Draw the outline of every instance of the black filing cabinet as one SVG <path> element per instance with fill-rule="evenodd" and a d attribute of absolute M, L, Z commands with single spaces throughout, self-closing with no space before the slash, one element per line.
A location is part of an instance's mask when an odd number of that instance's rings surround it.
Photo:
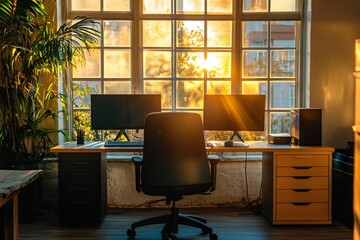
<path fill-rule="evenodd" d="M 62 226 L 95 226 L 100 224 L 103 220 L 106 214 L 107 204 L 107 170 L 105 153 L 59 153 L 59 221 Z"/>
<path fill-rule="evenodd" d="M 335 151 L 333 155 L 333 216 L 335 220 L 341 223 L 350 228 L 353 228 L 354 223 L 353 206 L 353 180 L 354 182 L 353 174 L 354 170 L 353 165 L 354 162 L 353 153 L 349 154 L 344 153 L 344 151 Z"/>

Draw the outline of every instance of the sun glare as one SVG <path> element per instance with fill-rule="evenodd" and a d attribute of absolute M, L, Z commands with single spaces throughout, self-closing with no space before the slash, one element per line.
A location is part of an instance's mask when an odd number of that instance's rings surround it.
<path fill-rule="evenodd" d="M 214 69 L 215 67 L 220 65 L 220 63 L 218 59 L 205 59 L 207 60 L 203 60 L 201 64 L 201 68 L 205 70 L 206 69 L 208 71 Z"/>

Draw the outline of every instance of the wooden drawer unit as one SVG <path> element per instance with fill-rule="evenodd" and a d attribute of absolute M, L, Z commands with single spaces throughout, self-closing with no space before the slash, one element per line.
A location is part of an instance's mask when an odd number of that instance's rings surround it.
<path fill-rule="evenodd" d="M 271 201 L 272 205 L 272 209 L 267 214 L 273 224 L 331 224 L 331 162 L 332 152 L 315 152 L 308 151 L 304 153 L 300 152 L 274 152 L 271 166 L 273 170 L 272 181 L 272 193 L 268 192 L 268 196 L 265 197 L 265 201 Z M 263 164 L 263 167 L 270 167 L 270 164 Z"/>

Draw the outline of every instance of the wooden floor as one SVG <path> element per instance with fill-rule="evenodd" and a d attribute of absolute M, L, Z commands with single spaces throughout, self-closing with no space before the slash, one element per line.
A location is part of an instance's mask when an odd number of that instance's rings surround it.
<path fill-rule="evenodd" d="M 233 208 L 212 208 L 208 209 L 183 209 L 181 212 L 195 214 L 203 217 L 208 220 L 208 224 L 213 227 L 218 236 L 219 240 L 235 240 L 239 239 L 252 240 L 286 240 L 291 239 L 302 240 L 341 240 L 352 239 L 352 230 L 336 222 L 331 225 L 295 226 L 272 226 L 262 215 L 244 214 L 240 214 L 239 209 Z M 20 225 L 20 239 L 47 240 L 65 240 L 69 239 L 78 240 L 123 240 L 127 239 L 126 231 L 130 226 L 132 222 L 152 216 L 164 214 L 168 210 L 160 209 L 131 209 L 126 211 L 120 210 L 109 210 L 104 222 L 98 228 L 64 228 L 59 225 L 57 219 L 57 213 L 49 211 L 43 211 L 36 222 Z M 136 232 L 136 239 L 141 240 L 160 240 L 162 225 L 154 225 L 140 228 Z M 201 231 L 188 227 L 181 226 L 177 238 L 185 240 L 194 239 L 208 239 L 208 235 L 200 235 Z"/>

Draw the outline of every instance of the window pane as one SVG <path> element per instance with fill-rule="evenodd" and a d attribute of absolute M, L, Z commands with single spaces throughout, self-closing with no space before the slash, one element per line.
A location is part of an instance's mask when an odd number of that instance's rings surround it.
<path fill-rule="evenodd" d="M 81 126 L 84 130 L 85 134 L 84 139 L 87 141 L 96 141 L 100 140 L 100 131 L 95 131 L 91 129 L 91 115 L 90 111 L 74 111 L 73 118 L 73 125 L 75 129 L 77 129 Z M 73 139 L 75 139 L 76 138 L 75 133 L 77 131 L 74 131 Z"/>
<path fill-rule="evenodd" d="M 204 0 L 177 0 L 177 7 L 176 9 L 178 14 L 199 14 L 204 13 Z"/>
<path fill-rule="evenodd" d="M 210 52 L 209 51 L 207 60 L 205 62 L 205 66 L 203 67 L 207 69 L 208 77 L 211 78 L 217 78 L 222 77 L 222 78 L 226 77 L 230 78 L 231 76 L 231 53 L 229 52 Z"/>
<path fill-rule="evenodd" d="M 271 47 L 283 47 L 294 48 L 295 46 L 295 27 L 296 22 L 294 21 L 278 21 L 274 22 L 271 22 L 271 42 Z"/>
<path fill-rule="evenodd" d="M 296 9 L 296 0 L 270 0 L 271 8 L 271 12 L 275 12 L 290 11 L 295 11 Z"/>
<path fill-rule="evenodd" d="M 71 7 L 72 11 L 100 11 L 100 0 L 71 0 Z"/>
<path fill-rule="evenodd" d="M 130 0 L 104 0 L 104 11 L 130 11 Z"/>
<path fill-rule="evenodd" d="M 231 81 L 207 81 L 207 91 L 206 89 L 207 94 L 231 94 Z"/>
<path fill-rule="evenodd" d="M 170 14 L 171 12 L 171 1 L 167 0 L 143 0 L 143 13 L 146 14 Z"/>
<path fill-rule="evenodd" d="M 171 77 L 172 72 L 171 71 L 172 67 L 171 66 L 171 52 L 163 51 L 145 51 L 143 52 L 144 56 L 144 70 L 143 68 L 144 73 L 143 74 L 145 78 L 154 77 Z"/>
<path fill-rule="evenodd" d="M 271 82 L 270 87 L 271 85 L 271 92 L 270 96 L 271 104 L 271 108 L 294 108 L 295 106 L 295 82 L 291 81 L 287 81 L 289 82 Z"/>
<path fill-rule="evenodd" d="M 271 112 L 270 115 L 270 133 L 290 133 L 290 113 L 288 112 Z"/>
<path fill-rule="evenodd" d="M 247 22 L 243 22 L 243 47 L 260 47 L 262 48 L 267 47 L 268 37 L 268 22 L 262 21 L 251 21 Z"/>
<path fill-rule="evenodd" d="M 146 47 L 171 47 L 171 29 L 172 29 L 171 25 L 171 21 L 143 21 L 143 46 Z"/>
<path fill-rule="evenodd" d="M 94 21 L 94 24 L 89 25 L 88 27 L 92 27 L 90 28 L 97 30 L 100 34 L 102 31 L 102 25 L 101 21 Z M 93 44 L 92 47 L 99 47 L 101 44 L 102 40 L 101 36 L 99 36 L 96 38 L 98 42 Z M 79 20 L 72 20 L 73 25 L 74 24 L 79 22 Z M 80 46 L 85 47 L 85 44 L 82 42 L 81 41 Z M 74 36 L 73 38 L 74 40 L 78 42 L 78 41 Z"/>
<path fill-rule="evenodd" d="M 291 78 L 295 77 L 295 50 L 272 50 L 271 53 L 271 77 L 286 77 Z"/>
<path fill-rule="evenodd" d="M 73 107 L 74 109 L 83 108 L 89 108 L 90 106 L 90 98 L 91 94 L 94 94 L 101 93 L 101 83 L 98 81 L 73 81 L 72 89 L 73 97 Z"/>
<path fill-rule="evenodd" d="M 204 21 L 177 21 L 177 46 L 180 47 L 203 47 L 204 45 Z"/>
<path fill-rule="evenodd" d="M 144 93 L 149 94 L 161 94 L 161 96 L 162 108 L 166 108 L 171 109 L 172 105 L 172 83 L 171 81 L 147 80 L 145 81 L 144 82 Z"/>
<path fill-rule="evenodd" d="M 104 84 L 104 93 L 109 94 L 130 94 L 131 92 L 131 82 L 129 81 L 105 81 Z"/>
<path fill-rule="evenodd" d="M 182 108 L 202 108 L 203 106 L 204 85 L 204 81 L 177 81 L 177 92 L 176 90 L 177 95 L 176 97 L 177 103 L 177 107 Z"/>
<path fill-rule="evenodd" d="M 131 74 L 130 63 L 130 50 L 104 50 L 104 77 L 107 78 L 130 78 Z"/>
<path fill-rule="evenodd" d="M 255 77 L 259 78 L 260 77 L 266 77 L 268 76 L 267 61 L 267 51 L 265 50 L 244 50 L 243 53 L 243 76 L 244 78 Z"/>
<path fill-rule="evenodd" d="M 252 94 L 267 95 L 267 82 L 265 81 L 243 81 L 242 84 L 242 94 Z"/>
<path fill-rule="evenodd" d="M 114 46 L 129 47 L 130 45 L 130 40 L 131 32 L 130 21 L 104 21 L 104 45 L 107 46 Z"/>
<path fill-rule="evenodd" d="M 204 53 L 200 52 L 192 52 L 186 51 L 188 52 L 178 52 L 177 55 L 177 77 L 190 78 L 199 77 L 197 78 L 204 77 L 204 71 L 202 65 L 204 61 Z"/>
<path fill-rule="evenodd" d="M 246 12 L 267 12 L 268 10 L 268 0 L 243 0 L 243 11 Z"/>
<path fill-rule="evenodd" d="M 209 14 L 216 13 L 220 13 L 225 14 L 223 13 L 231 14 L 232 12 L 232 7 L 233 9 L 232 2 L 234 1 L 230 0 L 207 0 L 207 11 Z"/>
<path fill-rule="evenodd" d="M 74 68 L 73 75 L 74 78 L 99 78 L 100 76 L 101 65 L 100 58 L 100 52 L 97 50 L 92 50 L 90 53 L 86 51 L 85 52 L 85 56 L 86 62 L 83 66 L 83 64 L 78 64 L 76 68 Z"/>
<path fill-rule="evenodd" d="M 230 21 L 209 21 L 207 24 L 208 29 L 207 30 L 207 46 L 210 47 L 231 47 L 232 45 L 232 22 Z"/>
<path fill-rule="evenodd" d="M 268 95 L 267 93 L 267 89 L 268 85 L 267 81 L 243 81 L 242 84 L 242 94 L 249 94 Z M 266 101 L 265 105 L 267 109 L 268 103 L 268 99 L 266 96 Z"/>

